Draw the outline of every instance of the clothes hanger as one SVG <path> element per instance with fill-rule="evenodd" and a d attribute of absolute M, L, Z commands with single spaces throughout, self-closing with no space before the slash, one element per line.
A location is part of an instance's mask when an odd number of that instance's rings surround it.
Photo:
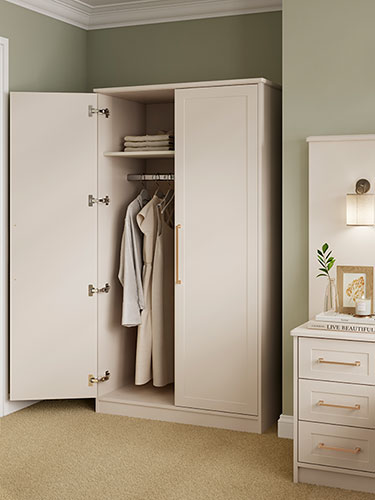
<path fill-rule="evenodd" d="M 169 195 L 172 190 L 170 189 L 169 188 L 166 194 L 165 194 L 163 199 L 158 203 L 158 207 L 161 208 L 164 203 L 166 203 L 167 200 Z"/>
<path fill-rule="evenodd" d="M 145 182 L 144 174 L 141 174 L 141 182 L 142 190 L 148 191 L 147 190 L 147 188 Z"/>
<path fill-rule="evenodd" d="M 155 192 L 153 196 L 156 196 L 160 198 L 164 198 L 164 193 L 161 191 L 159 182 L 160 178 L 159 174 L 156 174 L 152 177 L 155 178 L 156 184 L 156 188 Z"/>
<path fill-rule="evenodd" d="M 149 191 L 148 193 L 147 187 L 145 181 L 144 174 L 141 174 L 141 180 L 140 178 L 141 185 L 141 189 L 138 196 L 141 196 L 144 202 L 148 201 L 150 198 Z"/>
<path fill-rule="evenodd" d="M 164 214 L 165 211 L 170 204 L 174 199 L 175 193 L 173 189 L 169 190 L 163 201 L 165 200 L 165 204 L 164 205 L 161 209 L 161 214 Z M 172 193 L 169 200 L 167 202 L 166 199 L 167 197 L 170 192 Z"/>
<path fill-rule="evenodd" d="M 167 202 L 168 197 L 172 191 L 173 193 L 172 198 L 173 200 L 174 194 L 174 186 L 173 181 L 169 180 L 168 181 L 168 190 L 164 197 L 164 198 L 158 205 L 159 209 L 164 203 L 168 203 L 167 204 L 161 211 L 161 213 L 163 213 L 165 208 L 169 205 L 170 200 Z"/>

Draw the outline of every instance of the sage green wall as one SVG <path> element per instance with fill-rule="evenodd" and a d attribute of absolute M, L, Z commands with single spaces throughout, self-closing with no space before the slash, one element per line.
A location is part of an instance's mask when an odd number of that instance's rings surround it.
<path fill-rule="evenodd" d="M 89 31 L 88 36 L 89 63 L 88 68 L 89 88 L 98 87 L 224 79 L 254 77 L 263 76 L 281 84 L 281 12 L 267 13 L 137 26 Z"/>
<path fill-rule="evenodd" d="M 374 56 L 375 38 L 375 0 L 283 0 L 283 52 L 284 140 L 283 176 L 284 180 L 283 212 L 283 275 L 284 311 L 283 414 L 293 414 L 292 361 L 292 342 L 289 335 L 289 330 L 308 319 L 308 171 L 306 137 L 312 135 L 375 133 L 375 60 Z"/>
<path fill-rule="evenodd" d="M 9 38 L 10 90 L 19 91 L 87 91 L 87 32 L 83 30 L 7 2 L 4 0 L 0 0 L 0 37 Z"/>

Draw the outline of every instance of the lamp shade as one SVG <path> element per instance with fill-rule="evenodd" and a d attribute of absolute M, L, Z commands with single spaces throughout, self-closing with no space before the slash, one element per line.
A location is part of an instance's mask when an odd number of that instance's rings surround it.
<path fill-rule="evenodd" d="M 371 226 L 375 225 L 375 195 L 371 194 L 347 194 L 346 198 L 347 214 L 347 225 L 366 226 Z"/>

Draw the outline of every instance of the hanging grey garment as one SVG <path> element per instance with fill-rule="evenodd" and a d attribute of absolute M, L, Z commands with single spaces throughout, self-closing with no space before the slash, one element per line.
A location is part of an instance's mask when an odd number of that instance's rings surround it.
<path fill-rule="evenodd" d="M 152 374 L 152 309 L 151 284 L 153 263 L 155 248 L 157 228 L 157 205 L 162 201 L 159 197 L 154 195 L 150 202 L 141 210 L 137 216 L 137 222 L 141 231 L 144 235 L 143 256 L 143 280 L 144 308 L 141 314 L 141 323 L 138 327 L 137 339 L 136 356 L 135 385 L 141 385 L 145 384 L 151 380 Z"/>
<path fill-rule="evenodd" d="M 148 192 L 144 188 L 136 199 L 129 204 L 126 213 L 124 224 L 124 229 L 121 243 L 120 260 L 120 264 L 118 277 L 123 287 L 122 325 L 127 327 L 138 326 L 141 322 L 141 312 L 144 308 L 144 296 L 142 282 L 142 274 L 143 262 L 142 258 L 143 244 L 143 235 L 139 228 L 136 220 L 136 216 L 150 199 Z"/>
<path fill-rule="evenodd" d="M 162 214 L 162 210 L 165 205 L 164 201 L 159 205 L 157 214 L 158 220 L 156 241 L 152 275 L 152 309 L 151 313 L 152 323 L 152 360 L 153 386 L 160 387 L 174 382 L 174 227 L 173 216 L 174 214 L 173 203 L 169 204 Z"/>

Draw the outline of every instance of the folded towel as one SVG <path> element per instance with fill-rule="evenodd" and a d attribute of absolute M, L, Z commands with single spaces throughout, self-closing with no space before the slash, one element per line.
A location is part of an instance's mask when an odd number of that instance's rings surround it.
<path fill-rule="evenodd" d="M 124 145 L 126 146 L 124 147 L 152 147 L 157 146 L 155 147 L 166 146 L 173 146 L 173 141 L 169 141 L 167 140 L 165 141 L 145 141 L 141 142 L 131 141 L 125 141 Z"/>
<path fill-rule="evenodd" d="M 151 147 L 136 148 L 130 147 L 125 147 L 124 151 L 127 152 L 133 152 L 152 151 L 173 151 L 173 146 L 169 146 L 153 147 L 149 146 Z"/>
<path fill-rule="evenodd" d="M 125 141 L 134 142 L 158 141 L 166 141 L 173 140 L 174 136 L 170 134 L 162 134 L 158 135 L 154 135 L 134 136 L 125 136 L 124 139 Z"/>

